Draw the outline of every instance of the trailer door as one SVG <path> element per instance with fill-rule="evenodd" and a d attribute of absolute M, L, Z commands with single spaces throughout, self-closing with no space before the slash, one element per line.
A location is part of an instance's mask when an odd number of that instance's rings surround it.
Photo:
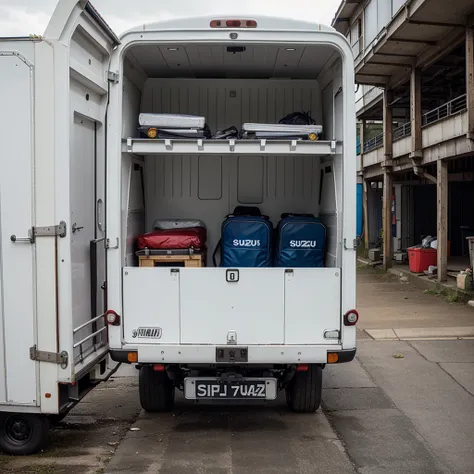
<path fill-rule="evenodd" d="M 45 33 L 45 37 L 52 46 L 54 53 L 55 120 L 56 196 L 56 214 L 67 222 L 68 229 L 67 238 L 59 240 L 58 254 L 60 265 L 58 288 L 60 347 L 68 351 L 70 362 L 67 369 L 60 371 L 60 381 L 73 381 L 92 369 L 108 352 L 107 330 L 103 316 L 106 298 L 106 236 L 105 221 L 106 117 L 109 82 L 114 77 L 109 72 L 110 57 L 119 40 L 88 1 L 60 0 Z"/>
<path fill-rule="evenodd" d="M 0 154 L 0 404 L 36 405 L 38 400 L 36 388 L 37 375 L 35 362 L 29 358 L 30 349 L 36 344 L 35 317 L 36 313 L 35 298 L 36 287 L 35 276 L 35 245 L 29 238 L 29 231 L 34 224 L 33 205 L 33 172 L 34 168 L 33 139 L 33 65 L 30 61 L 34 56 L 33 43 L 20 43 L 3 43 L 0 58 L 0 75 L 4 87 L 0 87 L 0 135 L 4 148 Z"/>

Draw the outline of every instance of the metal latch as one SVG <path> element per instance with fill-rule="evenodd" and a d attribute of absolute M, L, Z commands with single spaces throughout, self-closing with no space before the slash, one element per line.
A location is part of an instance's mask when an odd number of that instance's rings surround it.
<path fill-rule="evenodd" d="M 109 82 L 111 82 L 115 84 L 118 84 L 119 82 L 119 75 L 117 72 L 109 71 L 108 70 L 108 75 L 107 77 Z"/>
<path fill-rule="evenodd" d="M 37 346 L 36 345 L 30 348 L 30 359 L 34 361 L 45 362 L 49 362 L 55 364 L 61 365 L 61 369 L 66 369 L 68 365 L 68 354 L 65 350 L 60 353 L 41 351 L 37 350 Z"/>
<path fill-rule="evenodd" d="M 37 237 L 41 237 L 58 236 L 62 238 L 66 237 L 67 233 L 67 227 L 66 222 L 62 221 L 58 224 L 60 225 L 37 227 L 32 227 L 28 232 L 28 237 L 23 238 L 19 238 L 15 235 L 11 235 L 10 239 L 13 243 L 20 242 L 28 242 L 34 244 Z"/>

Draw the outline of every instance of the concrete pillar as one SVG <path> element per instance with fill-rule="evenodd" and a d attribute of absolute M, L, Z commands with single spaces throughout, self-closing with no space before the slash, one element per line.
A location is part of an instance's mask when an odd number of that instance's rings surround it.
<path fill-rule="evenodd" d="M 421 129 L 422 121 L 421 98 L 421 72 L 419 68 L 413 68 L 411 75 L 410 86 L 410 106 L 411 128 L 411 158 L 416 159 L 422 158 L 422 127 Z"/>
<path fill-rule="evenodd" d="M 472 24 L 466 27 L 466 76 L 467 98 L 468 120 L 468 138 L 474 140 L 474 27 Z"/>
<path fill-rule="evenodd" d="M 437 250 L 437 255 L 438 281 L 443 282 L 447 280 L 448 243 L 448 161 L 438 160 L 437 165 Z"/>
<path fill-rule="evenodd" d="M 392 267 L 393 250 L 392 227 L 392 215 L 391 211 L 392 207 L 393 182 L 392 169 L 393 139 L 393 111 L 390 104 L 393 100 L 393 92 L 387 88 L 384 92 L 383 117 L 384 143 L 384 160 L 381 165 L 384 171 L 383 202 L 383 237 L 384 245 L 383 252 L 384 256 L 383 261 L 383 267 L 386 270 Z"/>
<path fill-rule="evenodd" d="M 383 250 L 384 255 L 383 260 L 383 267 L 385 271 L 392 267 L 393 249 L 392 226 L 392 211 L 393 177 L 391 172 L 386 171 L 384 172 L 383 193 L 383 243 L 384 247 Z"/>

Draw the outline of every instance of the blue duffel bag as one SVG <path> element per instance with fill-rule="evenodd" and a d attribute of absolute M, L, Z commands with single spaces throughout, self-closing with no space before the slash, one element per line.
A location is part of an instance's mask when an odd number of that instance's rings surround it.
<path fill-rule="evenodd" d="M 273 227 L 271 222 L 267 216 L 261 215 L 258 208 L 250 207 L 237 207 L 232 215 L 228 215 L 222 225 L 221 232 L 221 239 L 214 253 L 213 258 L 214 266 L 217 266 L 216 256 L 219 248 L 221 252 L 221 261 L 220 266 L 228 268 L 233 267 L 270 267 L 272 264 L 272 241 Z"/>
<path fill-rule="evenodd" d="M 310 214 L 283 214 L 277 228 L 276 233 L 274 264 L 277 267 L 324 267 L 326 240 L 326 229 L 319 219 Z"/>

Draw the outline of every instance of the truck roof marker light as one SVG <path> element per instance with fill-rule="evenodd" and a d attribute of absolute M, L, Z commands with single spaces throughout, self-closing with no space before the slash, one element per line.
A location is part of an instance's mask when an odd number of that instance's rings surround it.
<path fill-rule="evenodd" d="M 257 28 L 258 25 L 256 20 L 232 19 L 217 19 L 210 22 L 210 27 L 213 28 Z"/>
<path fill-rule="evenodd" d="M 115 326 L 119 326 L 120 324 L 120 317 L 116 312 L 112 310 L 108 310 L 107 312 L 106 310 L 105 316 L 106 322 L 110 325 Z"/>
<path fill-rule="evenodd" d="M 359 317 L 358 312 L 354 309 L 352 309 L 347 312 L 344 317 L 344 325 L 347 326 L 353 326 L 357 324 Z"/>

